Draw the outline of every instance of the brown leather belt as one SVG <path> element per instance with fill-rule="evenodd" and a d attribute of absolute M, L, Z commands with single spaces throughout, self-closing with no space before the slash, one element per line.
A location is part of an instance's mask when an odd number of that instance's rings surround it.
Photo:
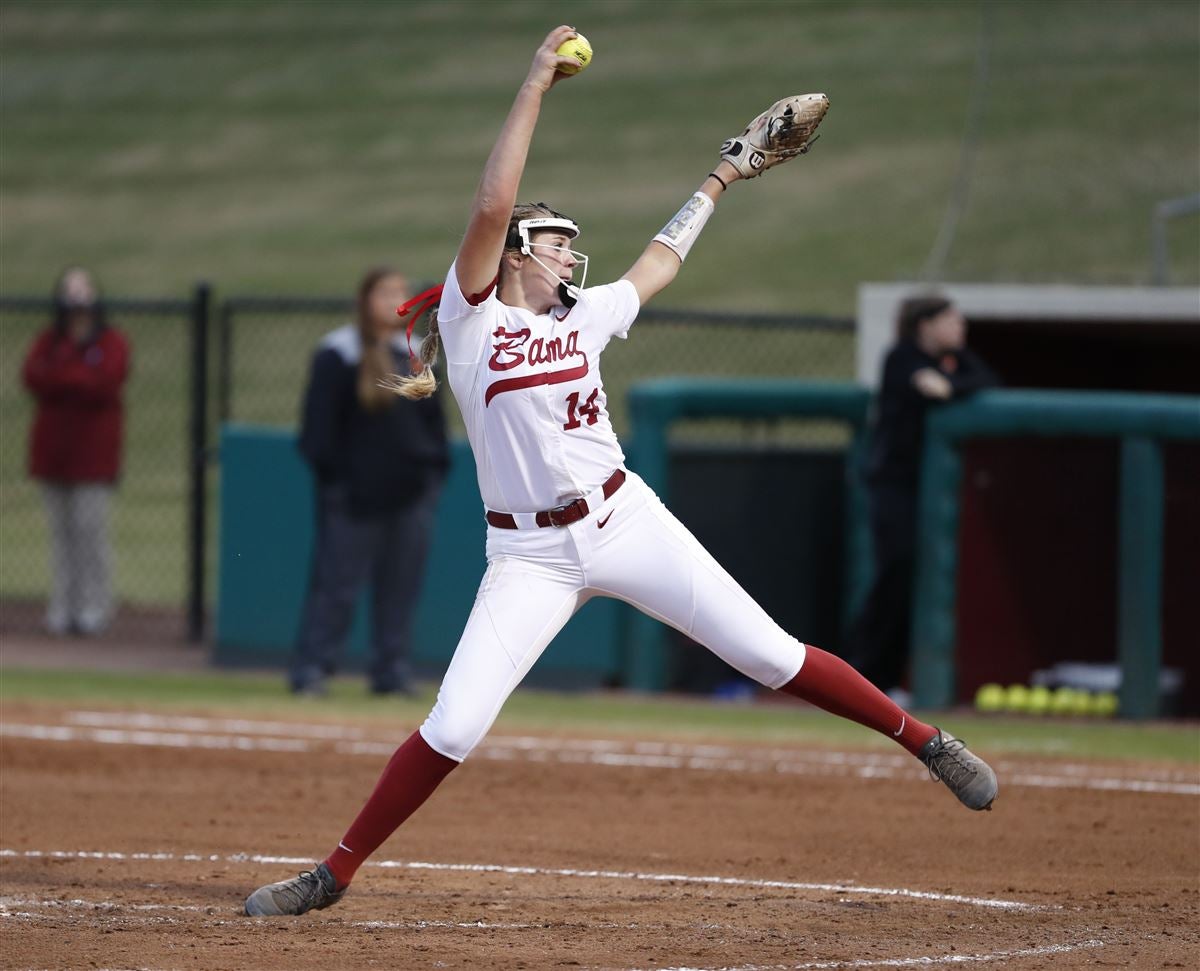
<path fill-rule="evenodd" d="M 598 496 L 594 493 L 590 498 L 582 497 L 554 509 L 535 513 L 536 527 L 563 527 L 576 522 L 588 516 L 592 510 L 589 506 L 588 498 L 595 500 Z M 611 497 L 625 482 L 627 473 L 622 469 L 618 469 L 601 485 L 602 501 Z M 514 514 L 488 511 L 486 513 L 486 521 L 493 527 L 507 529 L 519 529 Z"/>

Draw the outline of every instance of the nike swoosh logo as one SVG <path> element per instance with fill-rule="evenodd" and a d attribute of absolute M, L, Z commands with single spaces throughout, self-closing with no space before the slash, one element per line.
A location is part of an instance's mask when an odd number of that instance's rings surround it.
<path fill-rule="evenodd" d="M 610 511 L 610 513 L 602 520 L 597 523 L 597 528 L 600 529 L 604 528 L 608 521 L 611 517 L 614 511 Z"/>
<path fill-rule="evenodd" d="M 906 723 L 906 716 L 902 716 L 902 720 L 901 725 L 897 732 L 893 733 L 894 737 L 900 737 L 900 736 L 904 730 Z"/>

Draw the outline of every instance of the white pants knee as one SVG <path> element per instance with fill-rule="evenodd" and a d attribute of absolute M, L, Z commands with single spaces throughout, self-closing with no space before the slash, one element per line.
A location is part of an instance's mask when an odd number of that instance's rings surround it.
<path fill-rule="evenodd" d="M 680 630 L 744 674 L 769 687 L 778 688 L 793 678 L 804 662 L 804 646 L 775 623 L 662 504 L 638 476 L 631 474 L 622 488 L 598 510 L 569 527 L 522 530 L 488 529 L 488 567 L 466 626 L 439 691 L 437 703 L 420 730 L 427 743 L 442 755 L 462 761 L 486 734 L 505 701 L 570 617 L 593 596 L 613 596 Z"/>

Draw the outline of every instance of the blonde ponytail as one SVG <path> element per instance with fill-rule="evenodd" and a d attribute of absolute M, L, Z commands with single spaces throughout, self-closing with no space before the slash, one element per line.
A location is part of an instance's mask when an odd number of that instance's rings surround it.
<path fill-rule="evenodd" d="M 440 335 L 438 329 L 436 314 L 431 314 L 429 320 L 429 329 L 421 345 L 419 359 L 421 367 L 414 374 L 407 376 L 393 374 L 379 382 L 379 387 L 410 400 L 417 400 L 429 397 L 434 393 L 438 385 L 432 369 L 437 360 L 440 346 Z"/>

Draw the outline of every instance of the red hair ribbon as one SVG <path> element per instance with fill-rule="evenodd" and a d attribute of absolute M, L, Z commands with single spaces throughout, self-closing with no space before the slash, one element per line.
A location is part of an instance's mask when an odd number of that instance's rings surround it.
<path fill-rule="evenodd" d="M 411 346 L 411 335 L 416 321 L 427 311 L 435 307 L 440 301 L 444 286 L 440 284 L 431 287 L 407 301 L 397 309 L 397 315 L 402 318 L 411 315 L 406 328 L 406 337 L 410 358 L 413 357 Z"/>

